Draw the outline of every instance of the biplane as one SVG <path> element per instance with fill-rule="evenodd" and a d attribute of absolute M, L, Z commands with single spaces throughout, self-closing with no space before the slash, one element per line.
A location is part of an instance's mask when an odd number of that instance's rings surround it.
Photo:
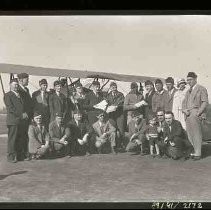
<path fill-rule="evenodd" d="M 0 72 L 2 73 L 6 73 L 10 74 L 10 79 L 14 77 L 15 74 L 23 73 L 24 72 L 30 75 L 43 76 L 47 76 L 56 77 L 60 80 L 63 80 L 66 85 L 66 91 L 67 96 L 74 88 L 74 85 L 82 79 L 91 79 L 96 80 L 101 82 L 101 90 L 103 90 L 110 81 L 129 82 L 136 82 L 140 84 L 140 88 L 142 88 L 142 84 L 147 80 L 155 81 L 158 78 L 164 81 L 164 78 L 135 75 L 130 75 L 115 73 L 98 72 L 85 70 L 73 70 L 69 69 L 51 68 L 33 66 L 21 65 L 2 63 L 0 63 Z M 207 121 L 203 123 L 202 130 L 203 128 L 203 139 L 207 142 L 211 141 L 211 105 L 209 105 L 207 111 L 207 117 L 208 115 Z M 89 83 L 87 87 L 85 87 L 85 91 L 90 91 L 92 83 Z M 0 73 L 0 81 L 3 92 L 4 94 L 4 88 L 2 78 Z M 107 87 L 106 91 L 110 90 Z"/>

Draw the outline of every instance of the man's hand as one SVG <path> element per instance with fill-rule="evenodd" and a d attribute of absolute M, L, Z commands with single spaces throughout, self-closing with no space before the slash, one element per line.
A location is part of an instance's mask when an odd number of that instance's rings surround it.
<path fill-rule="evenodd" d="M 29 118 L 26 112 L 22 114 L 22 118 L 24 119 L 28 119 Z"/>
<path fill-rule="evenodd" d="M 170 143 L 169 141 L 170 145 L 174 147 L 175 145 L 175 143 L 170 141 Z"/>
<path fill-rule="evenodd" d="M 164 140 L 164 143 L 167 143 L 168 139 L 168 138 L 167 136 Z"/>
<path fill-rule="evenodd" d="M 157 129 L 158 133 L 162 132 L 162 128 L 161 127 L 157 127 Z"/>

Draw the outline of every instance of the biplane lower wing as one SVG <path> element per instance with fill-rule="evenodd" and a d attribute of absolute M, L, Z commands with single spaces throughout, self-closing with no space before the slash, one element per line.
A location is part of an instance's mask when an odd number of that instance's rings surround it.
<path fill-rule="evenodd" d="M 24 72 L 30 74 L 28 75 L 47 76 L 63 77 L 84 78 L 97 78 L 115 80 L 119 81 L 132 82 L 143 82 L 149 79 L 149 80 L 153 81 L 158 78 L 153 77 L 134 75 L 129 75 L 116 73 L 112 73 L 98 72 L 83 70 L 72 70 L 66 69 L 52 68 L 40 67 L 21 65 L 2 63 L 0 63 L 0 72 L 3 73 L 11 73 L 15 74 L 22 73 Z"/>

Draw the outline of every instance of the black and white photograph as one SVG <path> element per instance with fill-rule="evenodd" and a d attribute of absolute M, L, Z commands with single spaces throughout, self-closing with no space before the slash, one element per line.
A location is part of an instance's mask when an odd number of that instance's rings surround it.
<path fill-rule="evenodd" d="M 211 16 L 207 15 L 65 15 L 44 15 L 43 16 L 23 15 L 2 16 L 0 18 L 0 170 L 0 203 L 27 202 L 95 203 L 150 202 L 153 209 L 174 208 L 179 205 L 184 208 L 203 208 L 203 203 L 211 201 L 211 93 Z"/>

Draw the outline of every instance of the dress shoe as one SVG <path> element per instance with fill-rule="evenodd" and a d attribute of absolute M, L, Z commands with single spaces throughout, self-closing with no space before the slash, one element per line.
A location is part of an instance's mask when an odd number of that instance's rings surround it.
<path fill-rule="evenodd" d="M 197 161 L 201 159 L 201 156 L 194 156 L 193 159 L 195 161 Z"/>

